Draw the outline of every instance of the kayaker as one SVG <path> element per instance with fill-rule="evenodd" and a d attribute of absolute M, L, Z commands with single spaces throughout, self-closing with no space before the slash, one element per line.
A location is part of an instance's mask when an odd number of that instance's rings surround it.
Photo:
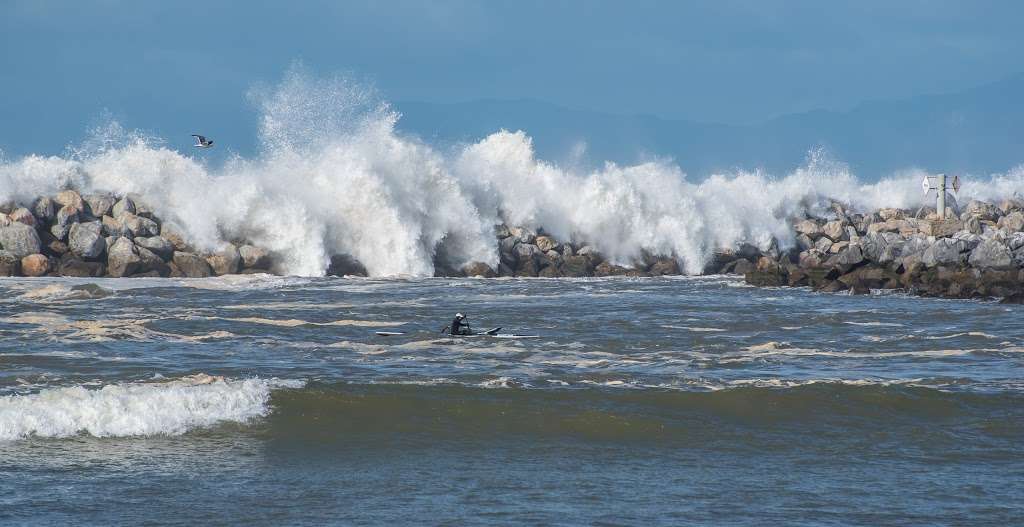
<path fill-rule="evenodd" d="M 461 313 L 457 313 L 452 322 L 448 328 L 451 335 L 471 335 L 471 330 L 469 325 L 466 321 L 466 316 Z"/>

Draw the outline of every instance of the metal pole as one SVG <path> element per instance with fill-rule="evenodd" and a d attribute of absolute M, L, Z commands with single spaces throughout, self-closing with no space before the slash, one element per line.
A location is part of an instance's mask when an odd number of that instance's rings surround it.
<path fill-rule="evenodd" d="M 945 174 L 939 174 L 937 177 L 937 212 L 941 220 L 945 220 L 945 204 L 946 182 L 946 178 Z"/>

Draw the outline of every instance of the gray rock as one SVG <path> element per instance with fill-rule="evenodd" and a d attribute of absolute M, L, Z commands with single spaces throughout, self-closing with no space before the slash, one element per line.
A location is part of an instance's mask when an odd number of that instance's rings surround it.
<path fill-rule="evenodd" d="M 37 232 L 34 228 L 19 222 L 15 222 L 5 227 L 0 227 L 0 248 L 13 254 L 19 259 L 31 254 L 40 253 L 42 244 Z"/>
<path fill-rule="evenodd" d="M 1024 230 L 1024 213 L 1017 210 L 1006 215 L 999 219 L 998 226 L 1009 232 L 1018 232 Z"/>
<path fill-rule="evenodd" d="M 84 259 L 94 259 L 99 257 L 106 249 L 106 243 L 102 233 L 102 225 L 98 220 L 93 222 L 72 224 L 68 237 L 68 247 L 71 252 Z"/>
<path fill-rule="evenodd" d="M 966 258 L 962 251 L 966 248 L 966 244 L 961 241 L 948 238 L 943 238 L 936 241 L 927 248 L 921 256 L 920 261 L 929 268 L 941 265 L 947 266 L 952 265 L 958 265 L 964 263 Z"/>
<path fill-rule="evenodd" d="M 115 216 L 133 236 L 134 237 L 148 237 L 157 235 L 160 231 L 159 227 L 153 220 L 127 212 L 123 213 Z"/>
<path fill-rule="evenodd" d="M 563 257 L 574 256 L 575 252 L 572 245 L 569 243 L 563 243 L 561 252 Z"/>
<path fill-rule="evenodd" d="M 833 241 L 839 241 L 843 240 L 846 233 L 844 222 L 838 220 L 834 220 L 826 223 L 822 228 L 822 233 Z"/>
<path fill-rule="evenodd" d="M 799 234 L 804 234 L 814 239 L 822 234 L 821 228 L 815 220 L 805 219 L 794 224 L 795 231 Z"/>
<path fill-rule="evenodd" d="M 234 274 L 238 272 L 241 261 L 241 257 L 237 248 L 234 244 L 227 243 L 217 252 L 206 257 L 207 262 L 208 262 L 216 275 Z"/>
<path fill-rule="evenodd" d="M 10 251 L 4 250 L 0 250 L 0 277 L 16 276 L 20 274 L 20 269 L 21 257 L 19 257 Z"/>
<path fill-rule="evenodd" d="M 823 253 L 829 252 L 833 244 L 832 240 L 827 237 L 821 237 L 813 244 L 813 248 Z"/>
<path fill-rule="evenodd" d="M 806 234 L 799 234 L 796 238 L 796 243 L 797 247 L 801 250 L 807 250 L 815 247 L 815 242 Z"/>
<path fill-rule="evenodd" d="M 536 231 L 525 227 L 511 227 L 509 230 L 512 236 L 516 238 L 519 242 L 527 244 L 533 244 L 537 236 Z"/>
<path fill-rule="evenodd" d="M 161 236 L 171 242 L 176 251 L 189 252 L 191 248 L 187 241 L 184 229 L 180 226 L 173 222 L 168 221 L 162 223 L 160 233 Z"/>
<path fill-rule="evenodd" d="M 462 270 L 465 276 L 470 277 L 478 277 L 491 278 L 496 276 L 495 271 L 488 264 L 481 262 L 472 262 L 464 266 Z"/>
<path fill-rule="evenodd" d="M 6 213 L 4 213 L 0 212 L 0 227 L 5 227 L 11 224 L 12 223 L 10 219 Z"/>
<path fill-rule="evenodd" d="M 135 274 L 143 270 L 143 262 L 139 255 L 139 251 L 135 244 L 127 238 L 122 237 L 117 239 L 108 251 L 107 263 L 109 275 L 113 277 L 123 277 Z"/>
<path fill-rule="evenodd" d="M 65 240 L 70 230 L 72 224 L 78 222 L 80 210 L 71 205 L 64 205 L 57 211 L 50 230 L 54 237 L 60 240 Z"/>
<path fill-rule="evenodd" d="M 562 275 L 568 277 L 585 277 L 593 275 L 593 266 L 590 259 L 583 255 L 571 255 L 562 257 L 562 262 L 559 269 Z"/>
<path fill-rule="evenodd" d="M 498 224 L 494 226 L 494 229 L 496 238 L 501 239 L 511 236 L 511 232 L 506 224 L 502 223 L 503 224 Z"/>
<path fill-rule="evenodd" d="M 65 190 L 57 194 L 57 195 L 53 200 L 62 207 L 70 207 L 78 213 L 82 213 L 85 209 L 85 205 L 84 201 L 76 191 L 72 190 Z"/>
<path fill-rule="evenodd" d="M 977 245 L 971 253 L 968 261 L 971 266 L 980 269 L 1008 269 L 1013 267 L 1013 256 L 1009 248 L 995 240 L 986 240 Z"/>
<path fill-rule="evenodd" d="M 205 278 L 208 276 L 213 276 L 213 270 L 205 259 L 197 255 L 175 251 L 172 258 L 176 267 L 180 270 L 182 274 L 190 278 Z"/>
<path fill-rule="evenodd" d="M 129 197 L 124 197 L 113 205 L 111 212 L 113 217 L 117 218 L 121 216 L 122 214 L 127 213 L 135 214 L 136 210 L 134 202 Z"/>
<path fill-rule="evenodd" d="M 97 218 L 102 218 L 103 216 L 111 214 L 111 211 L 116 201 L 112 195 L 106 194 L 92 194 L 86 196 L 83 198 L 87 206 L 87 212 Z"/>
<path fill-rule="evenodd" d="M 169 261 L 172 257 L 174 252 L 174 247 L 172 243 L 166 239 L 160 236 L 153 236 L 151 237 L 140 237 L 134 239 L 134 243 L 138 246 L 147 249 L 155 254 L 165 261 Z"/>
<path fill-rule="evenodd" d="M 37 223 L 35 216 L 26 208 L 20 207 L 12 211 L 8 216 L 11 222 L 18 222 L 32 227 L 36 227 Z"/>
<path fill-rule="evenodd" d="M 135 208 L 134 213 L 139 216 L 152 219 L 155 215 L 154 209 L 151 206 L 141 195 L 134 193 L 130 193 L 125 197 L 131 200 Z"/>
<path fill-rule="evenodd" d="M 1019 211 L 1024 210 L 1024 201 L 1014 198 L 1004 199 L 999 205 L 999 209 L 1004 215 L 1010 213 L 1014 211 Z"/>
<path fill-rule="evenodd" d="M 514 264 L 517 260 L 515 247 L 518 241 L 515 237 L 510 236 L 502 239 L 499 243 L 499 253 L 502 261 L 507 263 Z M 510 266 L 514 268 L 514 265 Z"/>
<path fill-rule="evenodd" d="M 543 254 L 541 250 L 535 245 L 527 243 L 520 243 L 515 246 L 515 252 L 517 259 L 517 261 L 522 262 L 530 260 Z"/>
<path fill-rule="evenodd" d="M 247 244 L 239 247 L 239 254 L 241 258 L 243 267 L 249 269 L 268 269 L 271 263 L 269 253 L 264 249 Z"/>
<path fill-rule="evenodd" d="M 851 266 L 859 264 L 864 261 L 864 259 L 862 251 L 859 245 L 849 245 L 837 254 L 837 263 L 846 266 Z"/>
<path fill-rule="evenodd" d="M 101 262 L 86 262 L 69 252 L 62 257 L 56 266 L 56 271 L 60 276 L 81 277 L 98 277 L 103 276 L 106 272 L 106 266 Z"/>
<path fill-rule="evenodd" d="M 54 201 L 48 197 L 40 197 L 33 202 L 32 207 L 32 214 L 38 219 L 44 222 L 48 222 L 54 218 L 57 208 Z"/>
<path fill-rule="evenodd" d="M 983 231 L 981 222 L 977 216 L 969 216 L 963 220 L 963 227 L 966 231 L 971 233 L 980 235 Z"/>
<path fill-rule="evenodd" d="M 123 222 L 110 216 L 102 216 L 102 231 L 105 236 L 112 237 L 126 237 L 130 239 L 133 238 L 131 231 L 127 228 Z"/>
<path fill-rule="evenodd" d="M 965 207 L 960 219 L 965 221 L 971 217 L 977 218 L 979 220 L 996 221 L 1002 214 L 998 207 L 990 203 L 978 200 L 971 200 Z"/>
<path fill-rule="evenodd" d="M 557 250 L 560 244 L 557 241 L 550 237 L 545 235 L 536 237 L 535 244 L 540 250 L 546 253 L 552 250 Z"/>
<path fill-rule="evenodd" d="M 170 268 L 161 257 L 144 247 L 136 247 L 142 266 L 140 273 L 146 273 L 155 272 L 161 277 L 168 277 L 171 272 Z"/>
<path fill-rule="evenodd" d="M 585 256 L 593 260 L 600 260 L 601 256 L 598 250 L 594 247 L 590 245 L 585 245 L 575 252 L 579 256 Z"/>

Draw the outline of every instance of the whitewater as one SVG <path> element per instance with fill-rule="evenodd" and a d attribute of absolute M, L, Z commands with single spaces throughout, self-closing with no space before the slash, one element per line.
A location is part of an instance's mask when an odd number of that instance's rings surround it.
<path fill-rule="evenodd" d="M 333 254 L 348 254 L 360 261 L 372 276 L 431 276 L 438 261 L 458 267 L 475 260 L 497 267 L 498 253 L 492 227 L 501 223 L 544 230 L 558 239 L 591 244 L 614 263 L 628 264 L 644 252 L 676 257 L 687 274 L 698 274 L 715 250 L 749 243 L 765 249 L 775 239 L 783 248 L 794 243 L 789 221 L 805 214 L 823 214 L 834 199 L 857 210 L 919 207 L 927 202 L 919 186 L 925 171 L 912 168 L 872 183 L 863 182 L 821 148 L 811 150 L 804 165 L 780 177 L 757 170 L 735 170 L 692 182 L 674 160 L 656 160 L 625 166 L 607 161 L 594 168 L 563 166 L 537 158 L 528 132 L 500 130 L 474 143 L 439 149 L 395 129 L 401 115 L 370 88 L 342 77 L 320 78 L 294 67 L 277 86 L 254 88 L 248 95 L 259 111 L 259 153 L 251 158 L 234 155 L 219 167 L 166 147 L 163 141 L 112 122 L 91 131 L 89 139 L 60 156 L 30 155 L 13 160 L 0 158 L 0 201 L 26 201 L 70 187 L 86 192 L 138 193 L 158 216 L 181 226 L 198 249 L 214 251 L 225 241 L 246 239 L 277 254 L 285 274 L 322 277 Z M 966 176 L 959 198 L 999 200 L 1024 191 L 1023 166 L 984 177 Z"/>

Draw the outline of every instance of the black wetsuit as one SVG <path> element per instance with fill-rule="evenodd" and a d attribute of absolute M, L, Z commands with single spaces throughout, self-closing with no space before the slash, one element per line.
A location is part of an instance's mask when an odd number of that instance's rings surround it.
<path fill-rule="evenodd" d="M 470 330 L 469 325 L 458 318 L 456 318 L 451 322 L 450 333 L 453 335 L 470 335 Z"/>

